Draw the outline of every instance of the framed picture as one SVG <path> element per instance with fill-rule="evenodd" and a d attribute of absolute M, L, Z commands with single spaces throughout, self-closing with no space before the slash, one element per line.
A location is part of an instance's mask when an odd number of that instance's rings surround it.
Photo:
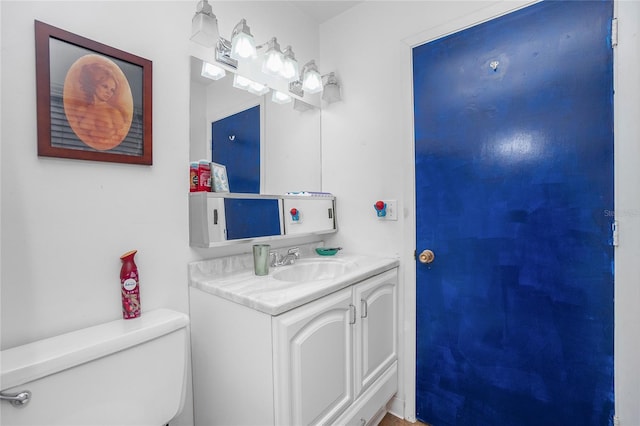
<path fill-rule="evenodd" d="M 38 155 L 42 156 L 148 165 L 152 165 L 152 61 L 136 56 L 35 20 L 37 113 L 38 133 Z"/>
<path fill-rule="evenodd" d="M 216 163 L 211 162 L 211 168 L 212 190 L 214 192 L 230 192 L 228 179 L 227 177 L 226 166 Z"/>

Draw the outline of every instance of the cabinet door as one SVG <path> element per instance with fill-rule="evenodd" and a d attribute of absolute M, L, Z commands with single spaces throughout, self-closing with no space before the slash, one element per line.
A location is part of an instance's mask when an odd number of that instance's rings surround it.
<path fill-rule="evenodd" d="M 358 325 L 355 332 L 356 345 L 355 350 L 355 395 L 358 395 L 375 381 L 397 358 L 397 279 L 397 268 L 379 275 L 354 286 L 354 303 L 358 311 Z"/>
<path fill-rule="evenodd" d="M 289 235 L 296 234 L 302 234 L 335 230 L 334 203 L 332 198 L 324 199 L 306 199 L 303 197 L 296 198 L 285 198 L 283 201 L 285 230 L 285 234 Z M 297 220 L 294 220 L 291 214 L 291 209 L 295 209 L 298 213 Z"/>
<path fill-rule="evenodd" d="M 274 356 L 275 402 L 276 410 L 275 417 L 277 425 L 305 425 L 330 424 L 353 400 L 353 387 L 352 383 L 353 371 L 353 331 L 355 319 L 355 308 L 352 304 L 352 292 L 350 287 L 273 318 L 273 327 L 275 351 Z"/>

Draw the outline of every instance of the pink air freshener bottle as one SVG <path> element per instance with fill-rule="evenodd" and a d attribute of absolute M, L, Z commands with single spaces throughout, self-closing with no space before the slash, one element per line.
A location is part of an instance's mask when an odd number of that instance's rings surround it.
<path fill-rule="evenodd" d="M 139 280 L 137 267 L 134 261 L 134 257 L 138 250 L 133 250 L 124 254 L 120 257 L 122 261 L 122 265 L 120 273 L 121 285 L 122 306 L 123 318 L 126 319 L 131 319 L 139 317 L 141 314 L 141 309 L 139 289 Z"/>

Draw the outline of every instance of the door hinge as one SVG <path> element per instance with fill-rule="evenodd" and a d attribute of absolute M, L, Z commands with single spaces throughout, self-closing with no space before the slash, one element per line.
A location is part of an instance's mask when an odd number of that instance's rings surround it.
<path fill-rule="evenodd" d="M 417 250 L 414 250 L 414 260 L 417 260 Z"/>
<path fill-rule="evenodd" d="M 612 246 L 616 248 L 619 244 L 619 238 L 618 221 L 614 220 L 611 225 L 612 237 Z"/>
<path fill-rule="evenodd" d="M 618 18 L 613 18 L 611 24 L 611 47 L 613 48 L 617 46 L 618 44 Z"/>

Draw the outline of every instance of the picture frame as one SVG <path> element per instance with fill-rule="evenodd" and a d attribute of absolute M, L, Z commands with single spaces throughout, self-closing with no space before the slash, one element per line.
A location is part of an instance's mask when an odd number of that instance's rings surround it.
<path fill-rule="evenodd" d="M 220 193 L 230 192 L 229 184 L 225 165 L 220 164 L 212 162 L 211 165 L 211 176 L 212 184 L 211 188 L 212 192 L 222 192 Z"/>
<path fill-rule="evenodd" d="M 152 62 L 148 60 L 36 20 L 35 27 L 38 156 L 147 165 L 152 165 Z"/>

